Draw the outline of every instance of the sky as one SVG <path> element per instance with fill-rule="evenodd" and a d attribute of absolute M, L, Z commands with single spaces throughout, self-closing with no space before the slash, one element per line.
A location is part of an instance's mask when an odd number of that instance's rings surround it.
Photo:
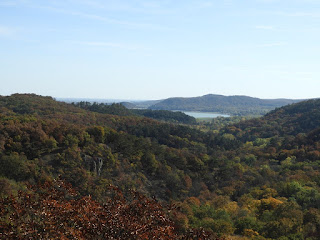
<path fill-rule="evenodd" d="M 32 93 L 60 98 L 88 98 L 141 100 L 146 99 L 162 99 L 170 97 L 193 97 L 207 94 L 242 95 L 263 98 L 284 98 L 303 99 L 320 97 L 320 0 L 134 0 L 0 0 L 0 95 L 9 95 L 15 93 Z"/>

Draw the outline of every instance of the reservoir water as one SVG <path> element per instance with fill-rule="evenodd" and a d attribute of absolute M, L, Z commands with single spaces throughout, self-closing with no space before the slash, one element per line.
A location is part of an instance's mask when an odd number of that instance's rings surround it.
<path fill-rule="evenodd" d="M 195 118 L 209 118 L 226 117 L 230 117 L 230 115 L 222 114 L 218 113 L 206 112 L 198 112 L 184 111 L 180 111 L 186 114 L 187 115 L 191 116 Z"/>

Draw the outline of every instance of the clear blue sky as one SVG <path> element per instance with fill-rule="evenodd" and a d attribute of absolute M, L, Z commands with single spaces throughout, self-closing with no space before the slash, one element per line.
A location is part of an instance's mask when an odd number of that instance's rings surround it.
<path fill-rule="evenodd" d="M 320 0 L 160 0 L 156 1 L 138 0 L 0 0 L 0 95 L 8 95 L 14 93 L 34 93 L 59 97 L 103 98 L 114 99 L 159 99 L 176 96 L 185 97 L 198 96 L 210 93 L 228 95 L 246 95 L 263 98 L 320 98 Z"/>

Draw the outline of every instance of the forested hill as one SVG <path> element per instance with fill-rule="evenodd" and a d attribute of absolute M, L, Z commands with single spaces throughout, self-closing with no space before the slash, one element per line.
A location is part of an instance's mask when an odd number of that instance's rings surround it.
<path fill-rule="evenodd" d="M 48 96 L 45 97 L 33 94 L 14 94 L 10 96 L 0 96 L 0 113 L 7 114 L 5 115 L 12 114 L 18 114 L 22 115 L 27 114 L 34 114 L 42 116 L 54 114 L 59 113 L 63 113 L 74 114 L 83 113 L 86 112 L 69 104 L 55 101 L 52 97 Z"/>
<path fill-rule="evenodd" d="M 282 107 L 274 110 L 267 114 L 261 118 L 252 119 L 235 125 L 240 131 L 244 131 L 247 137 L 253 139 L 257 137 L 269 138 L 272 137 L 281 137 L 290 135 L 295 136 L 298 134 L 307 134 L 310 132 L 317 130 L 320 126 L 320 99 L 313 99 Z M 230 125 L 229 128 L 233 128 Z"/>
<path fill-rule="evenodd" d="M 77 102 L 79 103 L 72 103 L 72 105 L 76 106 L 89 111 L 107 114 L 111 114 L 121 116 L 141 116 L 167 122 L 185 124 L 196 124 L 196 119 L 181 112 L 176 112 L 165 110 L 138 109 L 129 109 L 121 103 L 120 104 L 116 103 L 111 104 L 111 105 L 103 103 Z"/>
<path fill-rule="evenodd" d="M 319 100 L 311 100 L 279 108 L 260 118 L 240 122 L 223 127 L 208 123 L 193 125 L 170 123 L 134 115 L 120 105 L 115 105 L 116 113 L 102 105 L 90 110 L 75 105 L 57 102 L 53 98 L 27 94 L 17 94 L 0 98 L 0 239 L 63 239 L 149 239 L 153 237 L 160 239 L 242 239 L 275 239 L 282 240 L 299 239 L 320 240 L 320 131 Z"/>
<path fill-rule="evenodd" d="M 229 114 L 234 115 L 261 115 L 266 113 L 278 107 L 297 102 L 300 100 L 280 99 L 263 99 L 255 98 L 244 96 L 227 96 L 210 94 L 199 97 L 187 98 L 170 98 L 162 101 L 149 107 L 149 109 L 175 110 L 192 111 L 216 112 Z"/>

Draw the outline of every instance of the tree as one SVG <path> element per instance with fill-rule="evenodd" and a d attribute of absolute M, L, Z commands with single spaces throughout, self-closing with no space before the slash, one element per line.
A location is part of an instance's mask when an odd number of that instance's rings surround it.
<path fill-rule="evenodd" d="M 143 167 L 147 170 L 148 173 L 153 174 L 157 169 L 159 164 L 155 157 L 155 155 L 150 152 L 146 152 L 141 158 L 141 162 Z"/>

